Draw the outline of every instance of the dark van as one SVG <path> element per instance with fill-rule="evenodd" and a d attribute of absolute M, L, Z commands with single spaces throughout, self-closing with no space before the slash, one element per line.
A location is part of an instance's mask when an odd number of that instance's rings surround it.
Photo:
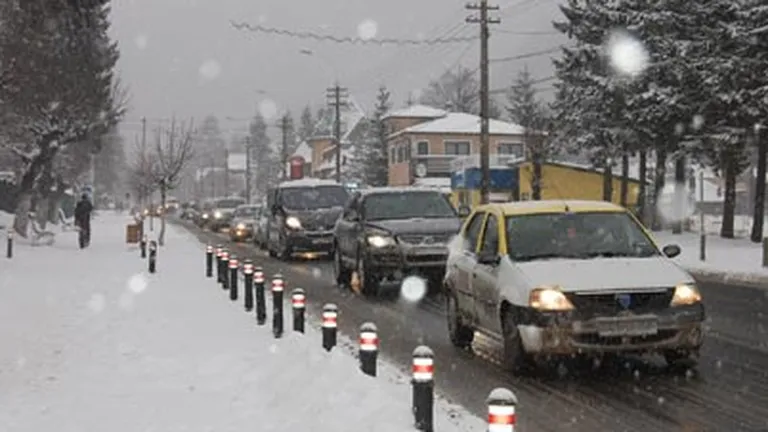
<path fill-rule="evenodd" d="M 296 253 L 319 253 L 332 254 L 335 224 L 341 215 L 349 197 L 349 193 L 344 186 L 334 181 L 317 179 L 303 179 L 282 182 L 276 187 L 269 190 L 267 196 L 267 208 L 269 212 L 267 228 L 267 249 L 271 257 L 288 260 Z"/>

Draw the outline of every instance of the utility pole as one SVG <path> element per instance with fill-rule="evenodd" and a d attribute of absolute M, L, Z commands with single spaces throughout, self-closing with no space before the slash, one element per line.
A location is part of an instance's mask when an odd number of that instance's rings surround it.
<path fill-rule="evenodd" d="M 228 197 L 230 192 L 229 171 L 229 152 L 228 148 L 224 148 L 224 197 Z"/>
<path fill-rule="evenodd" d="M 346 105 L 346 100 L 348 97 L 347 89 L 339 86 L 338 81 L 334 87 L 327 89 L 327 97 L 329 100 L 329 105 L 333 107 L 335 112 L 334 131 L 334 135 L 336 147 L 336 174 L 335 178 L 337 182 L 341 183 L 341 161 L 342 157 L 341 128 L 341 107 Z"/>
<path fill-rule="evenodd" d="M 482 177 L 481 182 L 481 201 L 484 205 L 489 202 L 490 188 L 490 162 L 489 139 L 489 104 L 490 100 L 489 87 L 489 56 L 488 43 L 490 35 L 489 28 L 490 24 L 499 24 L 501 19 L 489 17 L 489 11 L 495 11 L 500 9 L 497 5 L 493 6 L 489 5 L 487 0 L 480 0 L 480 4 L 469 4 L 465 7 L 469 10 L 479 11 L 479 17 L 475 16 L 470 16 L 465 21 L 469 23 L 480 23 L 480 70 L 481 76 L 480 83 L 481 121 L 480 136 L 481 140 L 480 153 L 480 165 Z"/>
<path fill-rule="evenodd" d="M 286 113 L 281 119 L 279 127 L 280 127 L 282 134 L 281 160 L 282 172 L 282 176 L 283 180 L 288 179 L 288 171 L 287 167 L 288 159 L 288 148 L 289 138 L 291 133 L 292 127 L 292 122 L 290 116 Z"/>
<path fill-rule="evenodd" d="M 252 144 L 250 136 L 246 136 L 245 139 L 246 161 L 245 181 L 246 185 L 246 203 L 251 204 L 252 186 L 252 165 L 251 160 L 252 148 Z"/>
<path fill-rule="evenodd" d="M 147 138 L 147 122 L 146 117 L 141 117 L 142 129 L 142 135 L 140 147 L 140 156 L 142 176 L 146 174 L 146 170 L 147 156 L 146 152 Z M 145 204 L 146 197 L 145 196 L 144 188 L 139 188 L 143 190 L 141 190 L 141 196 L 139 196 L 139 205 L 143 207 Z"/>

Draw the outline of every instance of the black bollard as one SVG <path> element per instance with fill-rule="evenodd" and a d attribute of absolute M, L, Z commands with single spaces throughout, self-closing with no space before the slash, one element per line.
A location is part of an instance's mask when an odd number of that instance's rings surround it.
<path fill-rule="evenodd" d="M 372 322 L 366 322 L 360 326 L 359 345 L 359 351 L 360 369 L 364 374 L 375 377 L 377 373 L 377 358 L 379 346 L 379 342 L 377 332 L 377 327 Z"/>
<path fill-rule="evenodd" d="M 217 283 L 221 283 L 222 281 L 222 260 L 221 260 L 223 249 L 221 245 L 217 245 L 215 252 L 216 256 L 216 265 L 217 279 Z"/>
<path fill-rule="evenodd" d="M 238 277 L 239 263 L 236 255 L 232 255 L 229 261 L 229 291 L 230 295 L 229 297 L 231 301 L 238 301 Z"/>
<path fill-rule="evenodd" d="M 140 242 L 140 257 L 142 258 L 146 258 L 147 256 L 147 236 L 143 235 Z"/>
<path fill-rule="evenodd" d="M 293 322 L 293 330 L 297 332 L 304 333 L 305 329 L 305 319 L 306 297 L 305 291 L 301 288 L 297 288 L 292 291 L 291 299 Z"/>
<path fill-rule="evenodd" d="M 281 338 L 284 330 L 283 309 L 283 304 L 284 280 L 280 274 L 276 274 L 272 279 L 271 288 L 273 303 L 273 334 L 275 338 Z"/>
<path fill-rule="evenodd" d="M 262 267 L 257 267 L 254 272 L 254 285 L 256 305 L 256 316 L 258 325 L 265 325 L 266 321 L 266 310 L 265 287 L 265 276 Z"/>
<path fill-rule="evenodd" d="M 7 251 L 6 255 L 9 260 L 13 257 L 13 233 L 12 229 L 8 229 L 7 236 Z"/>
<path fill-rule="evenodd" d="M 210 279 L 213 275 L 213 247 L 209 245 L 206 248 L 206 262 L 205 266 L 206 277 Z"/>
<path fill-rule="evenodd" d="M 149 244 L 149 254 L 148 267 L 149 273 L 156 273 L 156 266 L 158 247 L 157 242 L 153 240 Z"/>
<path fill-rule="evenodd" d="M 338 310 L 337 305 L 330 303 L 324 305 L 322 315 L 322 346 L 326 351 L 330 351 L 337 345 L 337 326 Z"/>
<path fill-rule="evenodd" d="M 243 263 L 244 287 L 244 296 L 245 310 L 248 312 L 252 311 L 254 306 L 253 287 L 253 282 L 254 268 L 253 264 L 251 260 L 246 259 Z"/>
<path fill-rule="evenodd" d="M 412 409 L 414 416 L 415 425 L 417 429 L 426 432 L 434 432 L 434 353 L 428 346 L 419 346 L 413 351 L 412 364 Z"/>
<path fill-rule="evenodd" d="M 497 388 L 492 390 L 487 399 L 488 413 L 488 430 L 496 432 L 514 432 L 517 423 L 516 412 L 517 399 L 513 392 L 505 388 Z"/>
<path fill-rule="evenodd" d="M 225 290 L 229 289 L 229 253 L 225 248 L 222 252 L 222 281 L 221 279 L 222 288 Z"/>

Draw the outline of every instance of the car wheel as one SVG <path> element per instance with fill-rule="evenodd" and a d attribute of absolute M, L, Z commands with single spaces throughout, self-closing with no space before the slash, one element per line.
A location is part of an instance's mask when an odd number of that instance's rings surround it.
<path fill-rule="evenodd" d="M 453 294 L 447 292 L 446 299 L 448 328 L 450 340 L 455 347 L 465 349 L 470 348 L 474 338 L 474 329 L 463 324 L 459 315 L 458 302 Z"/>
<path fill-rule="evenodd" d="M 532 365 L 532 361 L 531 357 L 524 349 L 521 336 L 517 324 L 516 315 L 513 310 L 505 310 L 502 316 L 503 350 L 503 366 L 509 371 L 516 375 L 523 375 Z"/>
<path fill-rule="evenodd" d="M 334 244 L 333 255 L 334 269 L 334 273 L 337 285 L 347 287 L 349 287 L 351 278 L 351 271 L 345 267 L 338 247 Z"/>
<path fill-rule="evenodd" d="M 279 249 L 277 253 L 278 258 L 283 261 L 289 261 L 292 255 L 292 250 L 285 238 L 281 238 L 279 242 Z"/>
<path fill-rule="evenodd" d="M 370 271 L 367 261 L 363 258 L 358 257 L 356 270 L 360 286 L 360 292 L 363 296 L 370 297 L 374 297 L 378 296 L 379 290 L 379 280 L 377 276 Z"/>

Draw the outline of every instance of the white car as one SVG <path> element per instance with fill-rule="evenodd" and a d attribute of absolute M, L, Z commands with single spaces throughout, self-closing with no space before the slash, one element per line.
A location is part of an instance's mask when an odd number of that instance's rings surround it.
<path fill-rule="evenodd" d="M 694 279 L 670 259 L 680 254 L 680 248 L 672 244 L 659 249 L 643 226 L 624 208 L 605 202 L 579 201 L 528 201 L 500 204 L 489 204 L 477 207 L 466 221 L 460 234 L 464 243 L 449 255 L 444 286 L 447 302 L 448 326 L 451 342 L 458 347 L 466 348 L 471 345 L 476 331 L 503 342 L 505 364 L 512 372 L 523 372 L 538 357 L 543 357 L 617 353 L 661 353 L 669 364 L 694 361 L 702 344 L 705 309 Z"/>

